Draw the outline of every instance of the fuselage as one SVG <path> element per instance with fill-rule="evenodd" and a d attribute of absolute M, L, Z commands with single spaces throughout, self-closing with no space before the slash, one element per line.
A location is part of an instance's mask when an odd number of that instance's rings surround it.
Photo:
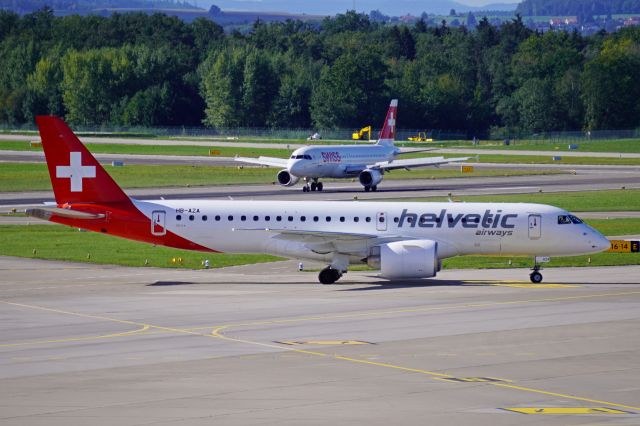
<path fill-rule="evenodd" d="M 157 243 L 162 244 L 162 236 L 168 231 L 198 245 L 215 251 L 268 253 L 296 258 L 326 260 L 331 247 L 324 248 L 316 242 L 305 241 L 304 233 L 359 234 L 376 237 L 369 239 L 354 240 L 349 249 L 352 264 L 367 257 L 372 247 L 383 241 L 425 239 L 437 241 L 439 258 L 474 254 L 553 256 L 587 254 L 601 251 L 609 247 L 609 241 L 601 234 L 564 210 L 547 205 L 518 203 L 424 203 L 331 202 L 243 201 L 161 200 L 157 201 L 134 201 L 136 207 L 157 226 Z M 301 234 L 297 240 L 281 239 L 279 235 L 288 231 Z"/>
<path fill-rule="evenodd" d="M 335 145 L 302 147 L 293 152 L 288 161 L 287 168 L 291 174 L 297 177 L 332 178 L 342 178 L 354 176 L 369 166 L 379 162 L 392 161 L 399 150 L 391 144 L 376 144 L 374 145 Z"/>

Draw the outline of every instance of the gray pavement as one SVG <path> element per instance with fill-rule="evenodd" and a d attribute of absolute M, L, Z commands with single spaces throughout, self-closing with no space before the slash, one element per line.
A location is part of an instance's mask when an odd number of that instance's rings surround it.
<path fill-rule="evenodd" d="M 528 285 L 526 270 L 444 271 L 437 279 L 391 284 L 364 272 L 350 272 L 336 286 L 316 285 L 315 274 L 295 271 L 295 262 L 196 271 L 100 266 L 0 257 L 0 424 L 5 425 L 320 425 L 458 424 L 489 425 L 539 424 L 564 425 L 640 424 L 640 267 L 546 269 L 544 285 Z M 543 414 L 552 409 L 581 410 L 583 414 Z M 508 410 L 528 408 L 535 414 L 521 414 Z"/>

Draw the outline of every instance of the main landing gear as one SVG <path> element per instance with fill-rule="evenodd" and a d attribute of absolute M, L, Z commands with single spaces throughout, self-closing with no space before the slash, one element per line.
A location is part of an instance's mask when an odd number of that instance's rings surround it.
<path fill-rule="evenodd" d="M 343 274 L 339 270 L 335 269 L 329 266 L 320 271 L 318 278 L 319 278 L 320 283 L 327 285 L 328 284 L 332 284 L 339 280 Z"/>
<path fill-rule="evenodd" d="M 370 186 L 364 186 L 364 188 L 365 192 L 374 191 L 374 192 L 377 191 L 377 185 L 374 185 Z"/>
<path fill-rule="evenodd" d="M 318 182 L 318 178 L 313 178 L 311 182 L 307 182 L 302 188 L 303 192 L 317 191 L 321 191 L 323 190 L 323 186 L 322 182 Z"/>
<path fill-rule="evenodd" d="M 539 272 L 541 269 L 540 265 L 536 262 L 534 260 L 534 265 L 532 269 L 532 271 L 530 275 L 530 279 L 532 283 L 537 284 L 541 283 L 543 281 L 543 277 L 541 273 Z"/>

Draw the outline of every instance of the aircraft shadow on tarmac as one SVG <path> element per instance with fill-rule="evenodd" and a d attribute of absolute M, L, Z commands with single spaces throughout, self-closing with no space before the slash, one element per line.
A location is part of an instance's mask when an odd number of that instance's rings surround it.
<path fill-rule="evenodd" d="M 475 282 L 472 284 L 456 280 L 404 280 L 395 282 L 378 282 L 362 281 L 356 282 L 352 281 L 348 282 L 339 282 L 327 287 L 335 288 L 339 291 L 361 291 L 395 289 L 425 287 L 465 286 L 490 286 L 490 283 Z M 154 287 L 195 285 L 260 285 L 264 284 L 285 285 L 308 285 L 319 286 L 318 282 L 310 281 L 283 282 L 274 277 L 274 280 L 262 279 L 259 281 L 247 281 L 235 283 L 219 282 L 200 282 L 178 281 L 157 281 L 145 285 Z M 365 287 L 347 288 L 339 288 L 345 286 L 361 286 L 365 284 Z"/>

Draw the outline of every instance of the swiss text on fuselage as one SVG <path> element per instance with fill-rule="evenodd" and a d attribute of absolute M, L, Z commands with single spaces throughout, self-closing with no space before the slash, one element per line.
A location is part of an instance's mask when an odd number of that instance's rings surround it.
<path fill-rule="evenodd" d="M 484 214 L 468 213 L 470 214 L 456 213 L 448 213 L 446 209 L 442 209 L 439 213 L 424 213 L 420 214 L 410 212 L 404 208 L 398 222 L 398 227 L 405 227 L 403 226 L 430 228 L 441 228 L 444 226 L 450 228 L 454 228 L 458 226 L 475 229 L 480 228 L 490 229 L 491 228 L 500 228 L 511 229 L 515 227 L 513 221 L 519 216 L 516 214 L 502 214 L 502 210 L 498 210 L 494 213 L 490 210 L 485 210 Z"/>

